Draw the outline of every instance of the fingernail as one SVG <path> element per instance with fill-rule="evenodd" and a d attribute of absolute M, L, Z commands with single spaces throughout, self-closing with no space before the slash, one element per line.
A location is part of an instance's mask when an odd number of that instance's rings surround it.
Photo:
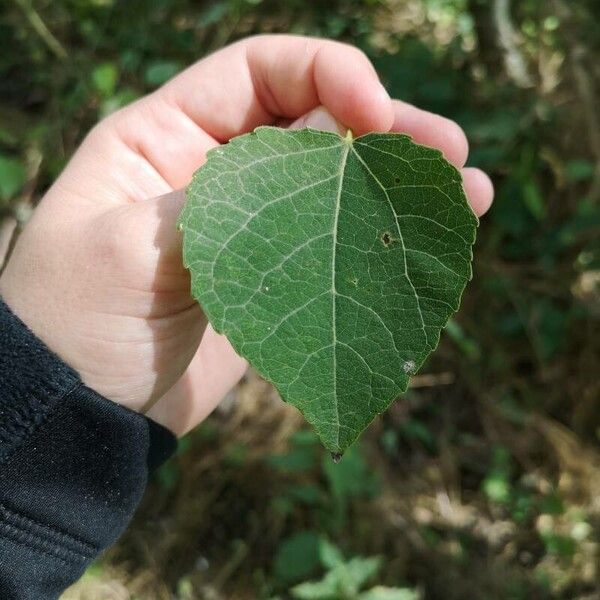
<path fill-rule="evenodd" d="M 341 124 L 323 107 L 318 107 L 306 116 L 305 122 L 305 126 L 326 131 L 336 132 L 341 134 L 345 134 L 346 128 Z"/>

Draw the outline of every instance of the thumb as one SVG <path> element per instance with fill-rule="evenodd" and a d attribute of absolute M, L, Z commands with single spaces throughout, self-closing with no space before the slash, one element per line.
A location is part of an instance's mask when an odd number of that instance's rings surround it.
<path fill-rule="evenodd" d="M 185 190 L 181 189 L 150 199 L 129 204 L 111 209 L 105 216 L 108 220 L 114 237 L 119 237 L 119 245 L 127 256 L 135 262 L 136 257 L 146 266 L 151 265 L 159 272 L 171 275 L 179 275 L 183 272 L 182 257 L 182 233 L 178 230 L 177 225 L 180 213 L 185 203 Z"/>

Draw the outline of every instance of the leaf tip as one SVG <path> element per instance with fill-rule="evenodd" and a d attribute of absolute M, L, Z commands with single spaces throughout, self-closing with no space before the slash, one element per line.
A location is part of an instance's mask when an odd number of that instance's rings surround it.
<path fill-rule="evenodd" d="M 334 464 L 338 464 L 341 461 L 343 454 L 338 452 L 332 452 L 331 454 L 331 458 Z"/>

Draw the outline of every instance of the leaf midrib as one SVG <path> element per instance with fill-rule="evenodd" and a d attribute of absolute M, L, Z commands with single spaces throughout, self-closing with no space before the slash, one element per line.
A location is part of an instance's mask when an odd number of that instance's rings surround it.
<path fill-rule="evenodd" d="M 339 178 L 339 182 L 337 192 L 333 227 L 332 244 L 332 261 L 331 265 L 332 269 L 332 344 L 333 366 L 333 397 L 336 421 L 336 447 L 339 448 L 340 424 L 340 418 L 338 401 L 337 396 L 337 353 L 336 355 L 337 341 L 336 306 L 337 291 L 336 288 L 336 266 L 337 244 L 337 234 L 343 184 L 347 160 L 352 144 L 351 140 L 347 141 L 343 140 L 343 150 L 338 174 Z"/>

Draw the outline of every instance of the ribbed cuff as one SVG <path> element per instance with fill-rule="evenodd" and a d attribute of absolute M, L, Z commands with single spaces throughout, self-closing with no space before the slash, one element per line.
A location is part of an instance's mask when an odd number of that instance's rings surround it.
<path fill-rule="evenodd" d="M 8 307 L 0 298 L 0 465 L 4 462 L 23 439 L 33 431 L 44 419 L 54 404 L 81 383 L 78 374 L 45 346 Z"/>
<path fill-rule="evenodd" d="M 62 399 L 74 393 L 84 402 L 93 403 L 97 410 L 114 413 L 115 418 L 124 417 L 141 421 L 148 430 L 151 444 L 148 449 L 148 459 L 151 470 L 169 457 L 177 443 L 172 433 L 157 423 L 106 399 L 84 385 L 76 371 L 66 364 L 43 343 L 10 309 L 0 297 L 0 465 L 5 462 L 15 449 L 44 421 L 55 406 Z"/>
<path fill-rule="evenodd" d="M 142 415 L 109 401 L 82 383 L 77 373 L 55 356 L 0 300 L 0 597 L 14 600 L 32 600 L 53 599 L 76 580 L 100 552 L 114 542 L 127 526 L 145 490 L 150 472 L 170 456 L 175 450 L 176 438 L 171 432 Z"/>

